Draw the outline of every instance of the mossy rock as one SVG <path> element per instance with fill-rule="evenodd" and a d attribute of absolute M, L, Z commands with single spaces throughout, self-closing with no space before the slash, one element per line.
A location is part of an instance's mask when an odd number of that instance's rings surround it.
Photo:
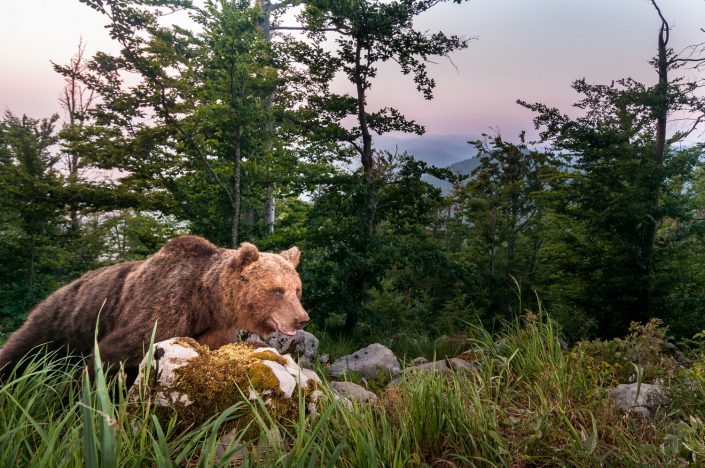
<path fill-rule="evenodd" d="M 166 421 L 176 412 L 179 423 L 187 425 L 199 424 L 241 401 L 256 401 L 259 397 L 263 401 L 272 417 L 278 420 L 293 420 L 298 413 L 299 391 L 303 394 L 308 410 L 313 410 L 319 395 L 320 378 L 311 370 L 300 368 L 289 355 L 280 355 L 275 348 L 257 348 L 245 343 L 233 343 L 212 351 L 190 338 L 174 338 L 154 344 L 150 379 L 143 394 L 152 400 L 159 418 Z M 146 356 L 140 367 L 138 382 L 144 383 L 148 363 Z M 130 392 L 130 398 L 133 403 L 138 403 L 140 393 L 135 385 Z M 237 420 L 237 426 L 246 424 L 252 419 L 245 414 Z"/>

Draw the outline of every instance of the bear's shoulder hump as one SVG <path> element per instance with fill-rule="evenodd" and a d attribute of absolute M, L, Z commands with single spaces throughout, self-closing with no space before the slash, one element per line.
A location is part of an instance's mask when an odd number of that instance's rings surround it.
<path fill-rule="evenodd" d="M 170 240 L 164 245 L 160 251 L 160 253 L 168 255 L 176 255 L 180 257 L 208 257 L 218 253 L 219 249 L 214 244 L 201 237 L 200 236 L 188 236 L 182 236 Z"/>

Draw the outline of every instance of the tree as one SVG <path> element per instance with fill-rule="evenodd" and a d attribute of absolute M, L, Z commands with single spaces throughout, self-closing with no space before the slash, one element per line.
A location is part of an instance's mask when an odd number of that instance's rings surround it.
<path fill-rule="evenodd" d="M 325 142 L 333 138 L 348 146 L 359 157 L 364 181 L 368 192 L 365 198 L 365 235 L 369 238 L 373 237 L 377 204 L 375 180 L 373 133 L 382 134 L 394 131 L 423 134 L 423 126 L 405 118 L 399 110 L 387 107 L 374 111 L 368 110 L 368 95 L 381 63 L 396 62 L 404 75 L 411 75 L 418 91 L 427 99 L 432 99 L 436 82 L 429 75 L 427 64 L 431 58 L 444 57 L 468 46 L 468 40 L 454 35 L 448 36 L 441 32 L 428 34 L 414 28 L 414 19 L 441 2 L 438 0 L 422 0 L 385 2 L 374 0 L 352 0 L 340 1 L 314 0 L 306 3 L 302 18 L 314 46 L 305 52 L 309 60 L 302 58 L 314 72 L 329 80 L 340 70 L 354 88 L 353 95 L 331 93 L 326 86 L 327 94 L 309 98 L 310 111 L 307 115 L 322 130 L 317 136 Z M 320 50 L 329 33 L 334 35 L 336 48 L 332 54 Z M 351 128 L 345 128 L 343 121 L 349 117 L 354 117 L 356 124 Z M 280 29 L 289 29 L 283 25 Z"/>
<path fill-rule="evenodd" d="M 698 84 L 668 75 L 682 66 L 668 46 L 670 27 L 653 1 L 661 20 L 656 58 L 652 62 L 657 72 L 657 83 L 649 87 L 630 79 L 623 79 L 609 85 L 592 85 L 583 80 L 576 81 L 572 87 L 585 97 L 575 105 L 585 113 L 581 117 L 571 118 L 558 110 L 541 104 L 519 103 L 539 114 L 534 121 L 544 142 L 550 142 L 572 168 L 567 198 L 560 212 L 576 223 L 578 230 L 571 227 L 573 247 L 579 252 L 578 263 L 564 266 L 570 271 L 578 271 L 582 286 L 568 288 L 575 292 L 573 299 L 578 306 L 596 316 L 602 333 L 610 335 L 624 332 L 630 321 L 643 321 L 658 313 L 653 294 L 658 288 L 658 235 L 660 226 L 668 219 L 685 219 L 686 213 L 672 210 L 681 203 L 662 203 L 669 182 L 675 179 L 688 179 L 698 157 L 691 152 L 675 151 L 672 147 L 696 130 L 702 119 L 705 102 L 695 94 Z M 696 116 L 688 128 L 668 135 L 668 118 L 676 113 L 683 113 Z"/>
<path fill-rule="evenodd" d="M 0 235 L 3 239 L 1 251 L 4 268 L 0 275 L 3 301 L 0 305 L 4 324 L 12 326 L 25 309 L 35 303 L 53 285 L 46 285 L 46 279 L 39 267 L 42 251 L 51 244 L 50 239 L 57 234 L 57 229 L 61 222 L 62 201 L 57 195 L 61 189 L 61 178 L 55 166 L 59 158 L 50 152 L 50 147 L 56 143 L 55 125 L 59 115 L 44 119 L 32 119 L 26 116 L 18 117 L 6 111 L 0 123 L 0 197 L 4 201 L 0 216 L 1 222 Z"/>
<path fill-rule="evenodd" d="M 355 278 L 349 282 L 357 290 L 351 296 L 356 306 L 347 307 L 345 329 L 349 331 L 356 325 L 362 303 L 383 272 L 371 259 L 378 257 L 376 250 L 381 246 L 380 239 L 375 239 L 376 226 L 383 220 L 379 212 L 380 194 L 386 182 L 375 164 L 385 159 L 384 154 L 377 154 L 374 148 L 373 136 L 395 131 L 423 134 L 423 126 L 404 117 L 399 110 L 389 107 L 373 110 L 368 109 L 368 96 L 379 68 L 383 63 L 394 62 L 400 66 L 402 74 L 411 76 L 419 92 L 427 99 L 432 99 L 436 82 L 429 76 L 428 63 L 432 58 L 445 57 L 468 46 L 468 40 L 457 36 L 448 36 L 442 32 L 431 34 L 414 29 L 414 19 L 441 2 L 425 0 L 381 2 L 376 0 L 352 1 L 315 1 L 305 2 L 298 26 L 277 25 L 278 30 L 306 30 L 310 44 L 297 44 L 292 53 L 307 69 L 306 85 L 318 92 L 303 95 L 303 104 L 294 115 L 308 139 L 304 142 L 309 152 L 322 160 L 351 161 L 360 168 L 359 173 L 334 187 L 324 184 L 331 192 L 331 197 L 348 206 L 348 201 L 359 222 L 348 219 L 344 224 L 360 230 L 348 233 L 346 270 Z M 337 74 L 345 76 L 353 89 L 352 94 L 331 92 L 330 83 Z M 335 48 L 329 51 L 323 44 L 329 39 L 334 39 Z"/>
<path fill-rule="evenodd" d="M 474 143 L 478 151 L 479 164 L 472 172 L 466 184 L 458 186 L 454 192 L 455 216 L 462 219 L 466 228 L 465 254 L 484 278 L 483 292 L 475 294 L 477 302 L 489 317 L 499 316 L 512 320 L 519 313 L 515 281 L 521 284 L 524 302 L 532 300 L 532 291 L 536 286 L 536 276 L 543 241 L 541 229 L 544 222 L 551 191 L 558 190 L 563 176 L 560 170 L 558 158 L 549 152 L 529 148 L 522 132 L 519 144 L 509 143 L 499 136 Z"/>
<path fill-rule="evenodd" d="M 186 215 L 199 212 L 199 208 L 183 206 L 191 197 L 184 193 L 185 182 L 203 173 L 226 203 L 230 222 L 229 245 L 236 246 L 240 239 L 243 187 L 243 162 L 257 159 L 263 164 L 269 163 L 261 157 L 265 130 L 271 110 L 265 104 L 279 83 L 274 69 L 276 65 L 270 53 L 270 43 L 263 39 L 260 28 L 261 12 L 244 1 L 225 2 L 207 1 L 203 8 L 196 8 L 190 2 L 180 0 L 152 2 L 139 0 L 106 4 L 100 1 L 84 0 L 86 4 L 108 17 L 111 34 L 122 46 L 121 55 L 115 57 L 100 53 L 91 62 L 91 72 L 82 78 L 104 99 L 96 108 L 98 124 L 110 130 L 103 135 L 105 144 L 123 153 L 111 161 L 113 166 L 129 171 L 143 182 L 151 177 L 157 181 L 156 188 L 168 189 Z M 163 21 L 165 14 L 187 10 L 201 30 L 197 33 Z M 122 79 L 121 71 L 138 72 L 139 84 L 127 86 Z M 210 188 L 208 198 L 215 194 Z"/>
<path fill-rule="evenodd" d="M 65 154 L 64 159 L 68 173 L 68 182 L 73 183 L 78 182 L 80 169 L 85 155 L 82 151 L 81 140 L 83 136 L 82 128 L 90 117 L 89 112 L 95 101 L 95 92 L 80 82 L 81 77 L 87 70 L 87 62 L 85 58 L 85 43 L 80 39 L 76 54 L 72 57 L 67 65 L 61 65 L 53 64 L 55 71 L 64 76 L 65 83 L 63 93 L 60 99 L 60 105 L 67 113 L 68 121 L 62 130 L 60 136 L 63 141 Z M 79 210 L 74 206 L 71 210 L 71 229 L 76 235 L 80 227 Z"/>

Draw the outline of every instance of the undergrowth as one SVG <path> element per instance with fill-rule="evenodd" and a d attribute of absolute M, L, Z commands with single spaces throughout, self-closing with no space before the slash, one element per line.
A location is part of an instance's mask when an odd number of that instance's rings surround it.
<path fill-rule="evenodd" d="M 672 403 L 660 409 L 651 420 L 620 413 L 608 397 L 609 386 L 628 376 L 620 360 L 623 354 L 639 349 L 643 367 L 664 359 L 658 323 L 637 328 L 619 344 L 583 343 L 567 353 L 561 349 L 554 326 L 542 315 L 530 314 L 508 326 L 502 336 L 492 336 L 480 329 L 468 331 L 468 345 L 488 350 L 486 359 L 478 360 L 476 372 L 454 373 L 446 377 L 407 369 L 382 392 L 377 403 L 347 406 L 334 399 L 327 388 L 315 415 L 306 413 L 302 398 L 298 415 L 291 421 L 275 421 L 261 401 L 241 402 L 197 427 L 181 428 L 173 417 L 166 425 L 155 418 L 153 405 L 145 395 L 136 407 L 128 407 L 125 386 L 119 378 L 108 383 L 97 359 L 95 375 L 89 376 L 81 365 L 48 354 L 34 359 L 21 376 L 12 377 L 0 387 L 0 466 L 229 466 L 341 466 L 354 467 L 427 465 L 436 466 L 618 465 L 629 466 L 702 465 L 705 455 L 705 360 L 701 348 L 694 348 L 690 366 L 669 365 L 640 374 L 645 379 L 668 379 Z M 224 427 L 247 412 L 253 413 L 252 423 L 222 440 Z M 501 338 L 504 344 L 499 351 L 492 343 Z"/>

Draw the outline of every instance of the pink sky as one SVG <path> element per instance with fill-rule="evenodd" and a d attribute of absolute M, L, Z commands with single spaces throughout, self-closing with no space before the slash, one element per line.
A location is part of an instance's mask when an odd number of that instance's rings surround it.
<path fill-rule="evenodd" d="M 648 0 L 472 0 L 463 4 L 442 4 L 419 20 L 419 28 L 477 37 L 466 50 L 451 57 L 455 66 L 443 59 L 431 70 L 438 84 L 435 100 L 427 103 L 416 93 L 410 79 L 400 75 L 393 65 L 383 68 L 371 96 L 372 105 L 394 106 L 426 126 L 430 134 L 477 135 L 494 127 L 510 138 L 521 129 L 531 129 L 531 113 L 514 104 L 517 98 L 548 103 L 566 110 L 576 99 L 570 88 L 571 81 L 582 76 L 593 82 L 605 82 L 629 75 L 646 83 L 652 83 L 656 76 L 646 61 L 655 53 L 659 19 Z M 75 51 L 79 38 L 83 36 L 90 54 L 98 50 L 116 50 L 103 28 L 104 19 L 77 0 L 0 0 L 0 68 L 0 107 L 37 117 L 60 111 L 58 101 L 63 81 L 52 70 L 50 60 L 65 64 Z M 705 0 L 661 0 L 661 8 L 673 26 L 671 44 L 677 51 L 691 43 L 705 41 L 705 35 L 699 28 L 705 27 Z"/>

